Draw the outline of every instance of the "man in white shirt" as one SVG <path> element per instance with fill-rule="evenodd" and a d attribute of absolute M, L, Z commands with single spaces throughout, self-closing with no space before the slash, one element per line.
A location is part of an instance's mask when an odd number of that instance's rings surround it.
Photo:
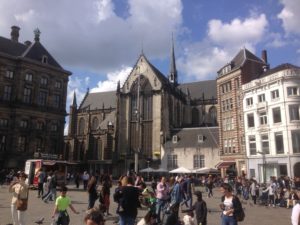
<path fill-rule="evenodd" d="M 300 202 L 298 202 L 293 208 L 291 218 L 292 225 L 298 225 L 300 221 L 299 222 L 300 216 Z M 300 190 L 299 188 L 296 192 L 296 193 L 300 199 Z"/>

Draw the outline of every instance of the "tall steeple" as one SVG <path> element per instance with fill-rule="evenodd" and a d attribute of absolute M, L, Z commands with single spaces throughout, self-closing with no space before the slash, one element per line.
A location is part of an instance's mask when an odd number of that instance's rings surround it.
<path fill-rule="evenodd" d="M 76 96 L 76 92 L 74 91 L 73 97 L 73 101 L 72 106 L 76 108 L 77 108 L 77 103 Z"/>
<path fill-rule="evenodd" d="M 172 39 L 171 56 L 170 67 L 169 78 L 168 76 L 169 81 L 175 85 L 176 86 L 178 85 L 177 76 L 177 72 L 175 60 L 174 46 L 173 33 L 172 35 Z"/>

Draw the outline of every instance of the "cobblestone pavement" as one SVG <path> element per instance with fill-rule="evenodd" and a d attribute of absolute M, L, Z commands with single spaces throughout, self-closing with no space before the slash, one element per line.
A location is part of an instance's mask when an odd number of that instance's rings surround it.
<path fill-rule="evenodd" d="M 250 200 L 248 201 L 243 201 L 243 206 L 245 209 L 246 217 L 244 221 L 238 224 L 245 225 L 287 225 L 291 224 L 290 219 L 291 209 L 282 208 L 276 207 L 277 208 L 253 205 Z M 40 198 L 37 198 L 37 190 L 31 190 L 30 193 L 29 206 L 26 217 L 27 225 L 34 225 L 37 219 L 44 217 L 44 224 L 48 225 L 52 222 L 51 216 L 54 206 L 53 202 L 46 203 L 42 202 Z M 73 205 L 80 214 L 76 216 L 70 209 L 69 212 L 71 220 L 70 225 L 83 225 L 83 220 L 87 206 L 88 195 L 81 189 L 76 189 L 70 185 L 68 195 L 72 198 Z M 11 195 L 8 191 L 8 186 L 0 186 L 0 225 L 6 225 L 11 223 L 10 203 L 11 199 Z M 214 191 L 215 196 L 211 198 L 207 198 L 205 193 L 204 195 L 204 199 L 207 203 L 208 209 L 211 211 L 208 215 L 208 225 L 220 225 L 220 213 L 218 207 L 220 200 L 220 194 L 216 188 Z M 115 212 L 116 208 L 116 204 L 111 200 L 111 211 L 112 216 L 106 217 L 106 225 L 112 225 L 117 220 L 117 216 Z M 145 209 L 139 211 L 138 217 L 141 218 L 146 213 Z M 113 187 L 111 192 L 113 193 L 115 187 Z"/>

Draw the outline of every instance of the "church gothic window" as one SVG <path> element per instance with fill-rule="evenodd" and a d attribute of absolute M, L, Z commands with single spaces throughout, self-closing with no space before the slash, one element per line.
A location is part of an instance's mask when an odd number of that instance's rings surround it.
<path fill-rule="evenodd" d="M 78 131 L 79 135 L 83 135 L 84 134 L 85 122 L 84 118 L 81 118 L 79 121 L 79 127 Z"/>
<path fill-rule="evenodd" d="M 217 110 L 215 106 L 213 106 L 209 109 L 210 123 L 213 125 L 217 125 Z"/>
<path fill-rule="evenodd" d="M 97 129 L 99 125 L 99 121 L 97 117 L 94 117 L 92 120 L 92 130 L 95 130 L 93 131 L 97 130 Z"/>
<path fill-rule="evenodd" d="M 193 108 L 192 111 L 192 125 L 195 126 L 199 126 L 199 110 L 197 108 Z"/>

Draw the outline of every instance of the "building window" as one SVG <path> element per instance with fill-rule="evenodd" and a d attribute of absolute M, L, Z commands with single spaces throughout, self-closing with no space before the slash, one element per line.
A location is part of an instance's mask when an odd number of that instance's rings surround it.
<path fill-rule="evenodd" d="M 205 167 L 205 159 L 204 155 L 194 155 L 193 158 L 194 167 L 193 167 L 194 169 L 201 168 Z"/>
<path fill-rule="evenodd" d="M 275 91 L 271 91 L 271 99 L 278 99 L 279 97 L 279 90 L 273 90 Z"/>
<path fill-rule="evenodd" d="M 173 135 L 172 140 L 173 143 L 177 143 L 178 141 L 178 136 L 177 135 Z"/>
<path fill-rule="evenodd" d="M 39 94 L 38 100 L 38 104 L 42 106 L 45 106 L 47 102 L 47 92 L 43 91 L 40 91 Z"/>
<path fill-rule="evenodd" d="M 296 87 L 287 87 L 287 92 L 288 96 L 297 96 L 298 94 L 298 88 Z"/>
<path fill-rule="evenodd" d="M 85 126 L 85 122 L 84 118 L 80 118 L 79 123 L 79 127 L 78 131 L 79 135 L 83 135 L 84 133 Z"/>
<path fill-rule="evenodd" d="M 42 63 L 46 63 L 44 64 L 48 63 L 48 57 L 45 55 L 43 55 L 42 58 Z"/>
<path fill-rule="evenodd" d="M 55 108 L 59 108 L 60 106 L 60 95 L 55 94 L 54 96 L 53 94 L 53 105 Z"/>
<path fill-rule="evenodd" d="M 275 135 L 275 141 L 276 153 L 278 154 L 282 154 L 284 153 L 284 149 L 283 136 L 282 132 L 276 132 Z"/>
<path fill-rule="evenodd" d="M 289 111 L 290 121 L 292 121 L 299 120 L 300 119 L 299 112 L 299 105 L 289 105 Z"/>
<path fill-rule="evenodd" d="M 20 128 L 28 128 L 28 121 L 26 120 L 21 120 L 20 123 Z"/>
<path fill-rule="evenodd" d="M 258 102 L 265 102 L 265 94 L 260 94 L 262 95 L 258 95 Z"/>
<path fill-rule="evenodd" d="M 268 121 L 267 120 L 267 116 L 266 112 L 263 112 L 259 113 L 260 126 L 261 125 L 266 125 Z"/>
<path fill-rule="evenodd" d="M 55 81 L 55 88 L 59 89 L 63 86 L 62 85 L 61 81 Z"/>
<path fill-rule="evenodd" d="M 5 152 L 6 150 L 7 137 L 5 135 L 1 134 L 0 135 L 0 152 Z"/>
<path fill-rule="evenodd" d="M 256 126 L 255 125 L 254 118 L 254 114 L 252 113 L 247 115 L 248 128 Z"/>
<path fill-rule="evenodd" d="M 281 112 L 280 107 L 276 107 L 278 108 L 273 108 L 272 112 L 273 110 L 273 122 L 276 123 L 280 123 L 281 121 Z"/>
<path fill-rule="evenodd" d="M 12 100 L 11 99 L 12 93 L 12 86 L 4 86 L 4 91 L 3 100 L 8 101 Z"/>
<path fill-rule="evenodd" d="M 18 151 L 23 152 L 27 151 L 26 150 L 26 137 L 24 136 L 19 136 L 18 139 Z"/>
<path fill-rule="evenodd" d="M 30 103 L 31 101 L 31 89 L 27 88 L 24 88 L 23 102 L 26 103 Z"/>
<path fill-rule="evenodd" d="M 177 162 L 177 155 L 171 154 L 167 156 L 167 168 L 170 169 L 174 169 L 178 167 Z"/>
<path fill-rule="evenodd" d="M 40 121 L 38 121 L 36 125 L 36 129 L 39 130 L 43 130 L 44 128 L 44 123 Z"/>
<path fill-rule="evenodd" d="M 25 81 L 30 82 L 32 82 L 32 77 L 34 76 L 30 73 L 27 73 L 25 76 Z"/>
<path fill-rule="evenodd" d="M 257 151 L 256 146 L 256 140 L 255 136 L 249 136 L 249 145 L 250 155 L 255 155 L 257 154 L 256 149 Z"/>
<path fill-rule="evenodd" d="M 8 126 L 8 119 L 0 119 L 0 128 L 7 128 Z M 0 139 L 0 141 L 1 141 L 1 140 Z"/>
<path fill-rule="evenodd" d="M 253 104 L 253 98 L 251 97 L 249 98 L 247 98 L 246 101 L 246 105 L 248 106 L 252 106 Z"/>
<path fill-rule="evenodd" d="M 264 134 L 265 135 L 261 135 L 261 142 L 262 152 L 266 154 L 269 154 L 269 144 L 268 135 Z"/>
<path fill-rule="evenodd" d="M 294 130 L 290 133 L 292 133 L 292 141 L 293 153 L 300 153 L 300 130 Z"/>
<path fill-rule="evenodd" d="M 54 132 L 58 131 L 58 125 L 56 123 L 52 123 L 54 124 L 51 124 L 51 131 Z"/>
<path fill-rule="evenodd" d="M 45 77 L 41 77 L 40 82 L 40 83 L 42 86 L 46 86 L 48 83 L 48 79 Z"/>
<path fill-rule="evenodd" d="M 92 121 L 92 130 L 97 130 L 97 129 L 99 125 L 99 121 L 97 117 L 94 117 Z"/>
<path fill-rule="evenodd" d="M 5 77 L 9 79 L 13 79 L 14 77 L 14 72 L 10 70 L 7 70 L 5 76 Z"/>

